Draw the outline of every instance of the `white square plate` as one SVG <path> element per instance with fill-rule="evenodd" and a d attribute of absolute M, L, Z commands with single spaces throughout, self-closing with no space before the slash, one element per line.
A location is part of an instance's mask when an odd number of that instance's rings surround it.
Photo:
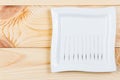
<path fill-rule="evenodd" d="M 115 52 L 114 48 L 115 44 L 116 22 L 116 13 L 115 8 L 111 7 L 107 8 L 53 8 L 51 11 L 52 15 L 53 31 L 52 36 L 51 55 L 51 68 L 52 72 L 69 71 L 79 71 L 98 72 L 109 72 L 114 71 L 116 70 L 115 59 L 115 55 L 114 57 Z"/>

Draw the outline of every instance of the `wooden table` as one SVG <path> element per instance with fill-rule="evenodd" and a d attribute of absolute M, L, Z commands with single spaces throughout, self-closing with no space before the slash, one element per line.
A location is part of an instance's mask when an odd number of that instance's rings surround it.
<path fill-rule="evenodd" d="M 5 47 L 4 48 L 0 48 L 0 80 L 120 80 L 120 31 L 120 24 L 120 0 L 71 0 L 29 0 L 23 0 L 19 1 L 15 0 L 11 1 L 12 0 L 1 0 L 0 3 L 1 5 L 5 5 L 9 4 L 10 5 L 40 5 L 38 6 L 23 6 L 25 7 L 21 9 L 25 11 L 25 18 L 22 19 L 20 23 L 16 21 L 14 17 L 21 14 L 20 12 L 15 14 L 18 14 L 9 19 L 0 19 L 0 32 L 2 36 L 0 34 L 1 39 L 0 43 L 1 47 Z M 52 29 L 51 18 L 50 9 L 54 7 L 89 7 L 87 8 L 110 7 L 108 6 L 112 6 L 116 7 L 117 11 L 117 26 L 116 45 L 116 61 L 118 70 L 116 72 L 108 73 L 97 73 L 77 72 L 70 72 L 52 73 L 50 71 L 50 53 L 51 33 Z M 4 25 L 2 24 L 5 24 L 10 21 L 14 21 L 10 24 Z M 32 15 L 30 14 L 33 10 L 34 13 Z M 13 23 L 16 22 L 18 23 Z"/>

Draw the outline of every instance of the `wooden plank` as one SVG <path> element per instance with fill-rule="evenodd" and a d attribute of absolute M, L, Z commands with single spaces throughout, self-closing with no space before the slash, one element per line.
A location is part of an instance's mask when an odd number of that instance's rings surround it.
<path fill-rule="evenodd" d="M 116 48 L 116 59 L 118 66 L 118 70 L 116 72 L 110 73 L 94 73 L 76 72 L 69 72 L 55 73 L 51 73 L 50 70 L 50 48 L 14 48 L 1 48 L 0 51 L 0 80 L 41 80 L 62 80 L 60 79 L 65 80 L 111 80 L 115 79 L 118 80 L 120 79 L 119 74 L 120 76 L 120 48 Z"/>
<path fill-rule="evenodd" d="M 49 58 L 50 54 L 48 53 L 50 53 L 50 49 L 48 48 L 1 48 L 0 51 L 0 68 L 5 68 L 3 67 L 7 68 L 6 67 L 12 68 L 17 67 L 25 67 L 39 65 L 49 64 L 49 60 L 50 62 Z"/>
<path fill-rule="evenodd" d="M 4 19 L 5 17 L 0 19 L 0 38 L 1 36 L 0 43 L 0 47 L 15 47 L 19 48 L 24 47 L 50 47 L 51 42 L 52 28 L 51 16 L 50 9 L 54 7 L 70 7 L 68 6 L 22 6 L 22 12 L 20 13 L 16 13 L 16 15 L 6 19 Z M 116 47 L 120 47 L 120 15 L 120 6 L 115 6 L 117 10 L 117 25 L 116 42 Z M 105 6 L 70 6 L 73 7 L 79 7 L 86 8 L 86 7 L 90 8 L 107 7 Z M 0 12 L 0 16 L 1 18 L 3 14 L 4 17 L 5 12 Z M 0 6 L 1 9 L 3 7 L 1 6 Z"/>
<path fill-rule="evenodd" d="M 42 10 L 41 7 L 27 6 L 13 6 L 15 7 L 7 6 L 9 7 L 5 6 L 6 7 L 2 6 L 1 6 L 1 10 L 0 15 L 1 13 L 0 26 L 1 26 L 0 31 L 1 35 L 0 36 L 1 37 L 0 42 L 0 47 L 46 47 L 50 46 L 51 32 L 51 22 L 49 18 L 43 18 L 45 17 L 41 15 L 45 15 L 44 12 L 44 11 L 42 12 L 43 8 Z M 19 9 L 19 11 L 15 12 L 16 9 Z M 8 11 L 11 10 L 11 12 Z M 14 13 L 14 15 L 11 14 Z M 10 14 L 7 14 L 8 13 Z"/>
<path fill-rule="evenodd" d="M 50 68 L 49 65 L 42 65 L 40 66 L 33 67 L 18 69 L 11 70 L 1 71 L 0 74 L 0 79 L 3 80 L 115 80 L 113 79 L 118 80 L 120 80 L 120 72 L 118 71 L 111 73 L 93 73 L 77 72 L 69 72 L 55 73 L 51 73 L 48 69 Z"/>
<path fill-rule="evenodd" d="M 20 1 L 16 0 L 11 0 L 13 1 L 9 0 L 0 0 L 0 5 L 120 5 L 120 0 L 108 0 L 110 1 L 106 0 L 65 0 L 67 1 L 63 0 L 26 0 L 26 2 L 23 0 L 18 0 Z"/>

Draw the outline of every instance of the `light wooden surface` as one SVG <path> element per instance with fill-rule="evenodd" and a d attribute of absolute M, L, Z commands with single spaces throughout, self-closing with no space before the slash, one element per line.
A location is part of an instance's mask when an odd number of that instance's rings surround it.
<path fill-rule="evenodd" d="M 0 0 L 0 4 L 3 5 L 120 5 L 120 0 L 108 0 L 110 1 L 106 0 L 24 0 L 26 1 L 22 0 L 18 0 L 20 1 L 14 0 Z"/>
<path fill-rule="evenodd" d="M 2 16 L 3 17 L 8 19 L 2 19 L 1 20 L 1 15 L 5 15 L 0 13 L 0 47 L 18 47 L 16 48 L 0 48 L 0 80 L 120 80 L 120 31 L 120 0 L 0 0 L 0 5 L 41 5 L 39 6 L 23 6 L 19 11 L 24 10 L 22 11 L 25 16 L 21 16 L 22 12 L 16 13 L 16 15 L 9 18 L 8 17 L 10 16 Z M 95 73 L 75 72 L 50 73 L 50 47 L 52 26 L 51 22 L 50 9 L 54 7 L 89 7 L 87 8 L 110 7 L 108 6 L 112 6 L 116 7 L 117 11 L 117 26 L 116 45 L 116 61 L 118 70 L 116 72 L 110 73 Z M 20 20 L 19 19 L 23 22 L 16 25 L 13 23 Z M 9 22 L 10 19 L 10 23 L 12 23 L 12 26 L 8 25 L 7 27 L 5 23 Z M 27 47 L 40 47 L 38 48 L 26 48 Z M 3 6 L 0 6 L 0 11 L 2 7 Z M 2 23 L 3 24 L 5 25 L 3 27 Z M 13 15 L 15 15 L 14 14 L 10 14 Z M 16 17 L 17 16 L 17 18 L 13 18 Z M 13 11 L 9 12 L 10 13 Z M 31 14 L 32 11 L 32 16 Z M 23 47 L 25 48 L 21 48 L 22 47 Z"/>
<path fill-rule="evenodd" d="M 52 73 L 50 71 L 50 48 L 18 48 L 4 48 L 0 49 L 0 80 L 119 80 L 120 78 L 120 53 L 120 48 L 116 48 L 116 61 L 118 65 L 118 70 L 116 72 L 110 73 L 94 73 L 76 72 L 70 72 Z"/>
<path fill-rule="evenodd" d="M 21 8 L 20 11 L 16 12 L 17 13 L 13 16 L 9 18 L 10 17 L 6 17 L 5 11 L 2 12 L 1 10 L 0 15 L 0 38 L 0 47 L 4 47 L 2 48 L 9 47 L 7 48 L 12 47 L 22 48 L 25 47 L 29 48 L 32 47 L 50 47 L 52 31 L 52 27 L 51 16 L 50 9 L 56 7 L 72 7 L 93 8 L 106 7 L 106 6 L 22 6 L 22 10 Z M 117 11 L 117 26 L 116 43 L 116 47 L 120 47 L 120 6 L 115 6 Z M 12 10 L 11 12 L 8 13 L 12 13 Z"/>

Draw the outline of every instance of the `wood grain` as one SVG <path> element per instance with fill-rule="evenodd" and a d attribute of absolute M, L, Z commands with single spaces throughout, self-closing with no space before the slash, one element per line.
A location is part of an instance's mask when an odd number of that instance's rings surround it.
<path fill-rule="evenodd" d="M 119 74 L 120 76 L 120 48 L 116 48 L 116 60 L 118 68 L 119 69 L 115 72 L 111 73 L 94 73 L 76 72 L 70 72 L 52 73 L 50 71 L 50 48 L 1 48 L 0 51 L 0 60 L 3 60 L 1 61 L 0 62 L 0 80 L 41 80 L 39 79 L 44 80 L 76 80 L 111 80 L 115 79 L 118 80 L 120 79 Z"/>
<path fill-rule="evenodd" d="M 46 48 L 46 47 L 50 47 L 51 37 L 52 26 L 51 22 L 51 18 L 50 9 L 54 7 L 84 7 L 95 8 L 102 7 L 115 6 L 117 10 L 117 28 L 116 43 L 116 47 L 120 47 L 120 0 L 0 0 L 0 5 L 13 5 L 16 7 L 11 7 L 9 12 L 5 9 L 6 7 L 0 6 L 0 48 L 1 46 L 0 50 L 0 80 L 120 80 L 120 48 L 116 48 L 116 61 L 118 68 L 119 69 L 115 72 L 111 73 L 95 73 L 75 72 L 50 73 L 50 48 Z M 15 5 L 40 5 L 42 6 L 17 6 Z M 9 16 L 6 16 L 5 12 L 3 10 L 1 13 L 2 8 L 9 13 Z M 40 48 L 26 48 L 27 47 L 42 47 Z M 8 46 L 9 48 L 4 48 Z M 8 7 L 6 8 L 9 10 Z M 10 47 L 14 47 L 12 48 L 11 49 Z M 23 47 L 25 48 L 21 48 L 22 47 Z"/>
<path fill-rule="evenodd" d="M 20 1 L 14 0 L 10 1 L 12 0 L 0 0 L 0 5 L 120 5 L 120 0 L 26 0 L 26 2 L 23 0 L 18 0 Z"/>
<path fill-rule="evenodd" d="M 5 11 L 2 11 L 5 13 L 0 12 L 1 15 L 0 16 L 1 17 L 0 20 L 0 47 L 5 48 L 5 47 L 9 48 L 11 47 L 15 48 L 32 47 L 50 47 L 51 42 L 52 28 L 51 16 L 50 9 L 54 7 L 54 6 L 23 6 L 19 6 L 20 8 L 16 10 L 16 8 L 15 7 L 16 12 L 15 15 L 8 14 L 12 16 L 10 17 L 11 16 L 6 17 Z M 116 47 L 120 47 L 120 16 L 120 6 L 116 6 L 117 12 L 117 25 L 116 42 Z M 85 8 L 87 7 L 92 8 L 107 7 L 105 6 L 71 6 L 74 7 L 80 7 Z M 68 6 L 55 6 L 56 7 L 70 7 Z M 17 10 L 18 10 L 20 11 L 17 12 Z M 14 10 L 13 12 L 15 12 Z M 10 13 L 12 13 L 11 11 Z M 7 10 L 6 11 L 7 13 Z"/>
<path fill-rule="evenodd" d="M 26 6 L 23 6 L 23 8 L 19 10 L 21 11 L 16 12 L 16 14 L 15 11 L 14 11 L 9 12 L 9 10 L 7 11 L 6 7 L 5 10 L 6 8 L 5 12 L 3 7 L 3 10 L 1 11 L 0 28 L 1 26 L 0 31 L 1 35 L 0 36 L 1 37 L 0 40 L 1 45 L 0 47 L 48 47 L 50 45 L 51 29 L 49 24 L 51 24 L 50 19 L 48 18 L 41 18 L 44 16 L 40 15 L 43 13 L 41 13 L 42 11 L 38 9 L 41 9 L 41 7 L 29 6 L 30 7 Z M 10 15 L 10 17 L 3 17 L 7 15 Z M 12 12 L 14 12 L 15 14 L 15 15 L 11 15 Z M 4 14 L 6 13 L 11 13 L 9 14 Z M 12 8 L 11 6 L 10 9 L 12 9 Z M 14 10 L 14 7 L 13 9 Z"/>

